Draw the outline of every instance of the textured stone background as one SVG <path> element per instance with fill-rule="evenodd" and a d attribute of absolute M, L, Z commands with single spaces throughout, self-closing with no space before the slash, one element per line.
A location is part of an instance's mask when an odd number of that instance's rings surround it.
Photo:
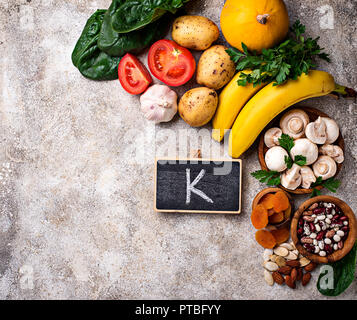
<path fill-rule="evenodd" d="M 0 215 L 0 299 L 71 299 L 78 298 L 101 299 L 145 298 L 232 299 L 322 299 L 315 286 L 317 271 L 307 288 L 292 291 L 284 287 L 270 287 L 265 284 L 261 264 L 262 249 L 255 241 L 249 218 L 250 205 L 255 194 L 264 187 L 248 175 L 258 167 L 255 145 L 244 154 L 244 184 L 243 213 L 238 216 L 180 214 L 156 214 L 153 210 L 153 156 L 170 143 L 164 136 L 167 129 L 189 129 L 179 117 L 169 124 L 156 126 L 150 124 L 140 115 L 138 98 L 125 93 L 117 81 L 99 83 L 83 78 L 72 65 L 70 58 L 72 50 L 88 17 L 96 8 L 108 8 L 110 0 L 87 1 L 79 0 L 3 0 L 0 4 Z M 356 0 L 287 0 L 291 22 L 298 18 L 306 25 L 308 34 L 314 37 L 320 35 L 322 45 L 332 55 L 332 63 L 319 65 L 334 75 L 337 82 L 357 89 L 357 43 L 355 17 L 357 6 Z M 356 130 L 357 110 L 354 102 L 326 97 L 306 101 L 300 104 L 318 107 L 337 119 L 346 141 L 346 161 L 339 177 L 343 182 L 337 194 L 357 212 L 356 189 Z M 223 0 L 192 0 L 187 11 L 207 16 L 218 23 Z M 357 281 L 340 298 L 357 299 Z M 133 146 L 139 146 L 140 153 L 135 157 Z M 191 136 L 198 136 L 198 129 L 192 129 Z M 308 197 L 298 197 L 297 204 Z"/>

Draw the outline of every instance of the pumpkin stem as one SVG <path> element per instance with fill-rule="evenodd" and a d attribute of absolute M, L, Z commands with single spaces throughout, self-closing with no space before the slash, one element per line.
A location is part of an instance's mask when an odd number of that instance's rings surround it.
<path fill-rule="evenodd" d="M 268 19 L 271 16 L 268 14 L 264 14 L 262 15 L 258 15 L 256 19 L 257 19 L 258 22 L 264 25 L 266 24 Z"/>

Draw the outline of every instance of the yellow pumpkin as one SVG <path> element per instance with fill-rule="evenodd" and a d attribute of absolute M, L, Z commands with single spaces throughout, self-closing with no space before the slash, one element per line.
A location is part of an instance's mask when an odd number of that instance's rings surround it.
<path fill-rule="evenodd" d="M 286 37 L 289 27 L 289 19 L 286 7 L 282 0 L 227 0 L 222 10 L 220 20 L 221 28 L 224 36 L 230 45 L 242 51 L 243 51 L 241 43 L 245 43 L 250 51 L 254 50 L 260 53 L 263 48 L 270 48 L 278 44 Z"/>

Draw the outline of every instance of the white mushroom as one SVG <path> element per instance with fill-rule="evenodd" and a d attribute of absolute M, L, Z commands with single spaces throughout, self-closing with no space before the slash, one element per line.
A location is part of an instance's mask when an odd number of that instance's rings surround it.
<path fill-rule="evenodd" d="M 321 117 L 317 117 L 319 118 L 314 122 L 309 123 L 306 128 L 305 130 L 305 134 L 308 139 L 314 143 L 319 144 L 323 144 L 326 142 L 327 138 L 326 129 L 326 125 L 324 121 L 323 121 Z"/>
<path fill-rule="evenodd" d="M 312 186 L 310 185 L 316 181 L 316 178 L 312 170 L 309 166 L 303 166 L 301 168 L 301 172 L 302 182 L 301 184 L 302 188 L 308 189 Z"/>
<path fill-rule="evenodd" d="M 315 162 L 318 157 L 318 149 L 317 145 L 312 142 L 309 139 L 305 138 L 301 138 L 303 139 L 298 139 L 294 141 L 294 145 L 290 152 L 291 157 L 294 161 L 295 157 L 295 156 L 300 155 L 306 157 L 306 165 L 309 165 Z"/>
<path fill-rule="evenodd" d="M 322 117 L 322 120 L 325 122 L 326 126 L 326 132 L 327 138 L 325 143 L 327 144 L 331 144 L 335 142 L 337 139 L 339 135 L 339 129 L 338 125 L 335 120 L 326 117 Z"/>
<path fill-rule="evenodd" d="M 322 180 L 325 180 L 332 177 L 336 174 L 337 168 L 336 162 L 330 157 L 325 155 L 321 155 L 313 165 L 313 171 L 316 177 L 322 176 Z"/>
<path fill-rule="evenodd" d="M 266 131 L 265 135 L 264 136 L 264 141 L 265 145 L 269 148 L 276 146 L 279 146 L 279 142 L 278 140 L 281 136 L 282 135 L 282 131 L 281 129 L 277 127 L 273 127 Z"/>
<path fill-rule="evenodd" d="M 320 154 L 329 156 L 334 159 L 337 163 L 342 163 L 344 160 L 344 153 L 341 147 L 337 146 L 338 145 L 325 144 L 319 148 L 319 152 Z"/>
<path fill-rule="evenodd" d="M 266 152 L 265 157 L 265 161 L 267 166 L 269 170 L 280 172 L 284 171 L 287 167 L 285 161 L 285 157 L 288 157 L 288 154 L 286 150 L 279 146 L 276 146 L 271 148 Z"/>
<path fill-rule="evenodd" d="M 294 139 L 297 139 L 302 137 L 305 133 L 305 129 L 307 125 L 309 122 L 309 117 L 306 112 L 300 109 L 293 109 L 284 114 L 280 121 L 280 126 L 282 130 L 283 133 L 288 135 Z"/>
<path fill-rule="evenodd" d="M 153 85 L 146 90 L 140 97 L 141 109 L 147 119 L 156 122 L 154 123 L 166 122 L 170 121 L 174 116 L 177 112 L 177 94 L 171 89 L 165 85 Z"/>
<path fill-rule="evenodd" d="M 294 163 L 292 167 L 281 174 L 281 182 L 282 186 L 288 189 L 293 190 L 300 186 L 302 180 L 301 171 L 301 167 L 295 164 Z"/>

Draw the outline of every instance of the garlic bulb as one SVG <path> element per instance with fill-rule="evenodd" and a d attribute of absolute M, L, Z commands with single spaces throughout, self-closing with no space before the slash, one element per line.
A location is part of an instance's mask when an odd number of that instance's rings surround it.
<path fill-rule="evenodd" d="M 171 89 L 165 85 L 153 85 L 146 90 L 144 94 L 140 96 L 141 109 L 147 119 L 156 122 L 154 123 L 166 122 L 170 121 L 174 116 L 177 112 L 177 94 Z"/>

